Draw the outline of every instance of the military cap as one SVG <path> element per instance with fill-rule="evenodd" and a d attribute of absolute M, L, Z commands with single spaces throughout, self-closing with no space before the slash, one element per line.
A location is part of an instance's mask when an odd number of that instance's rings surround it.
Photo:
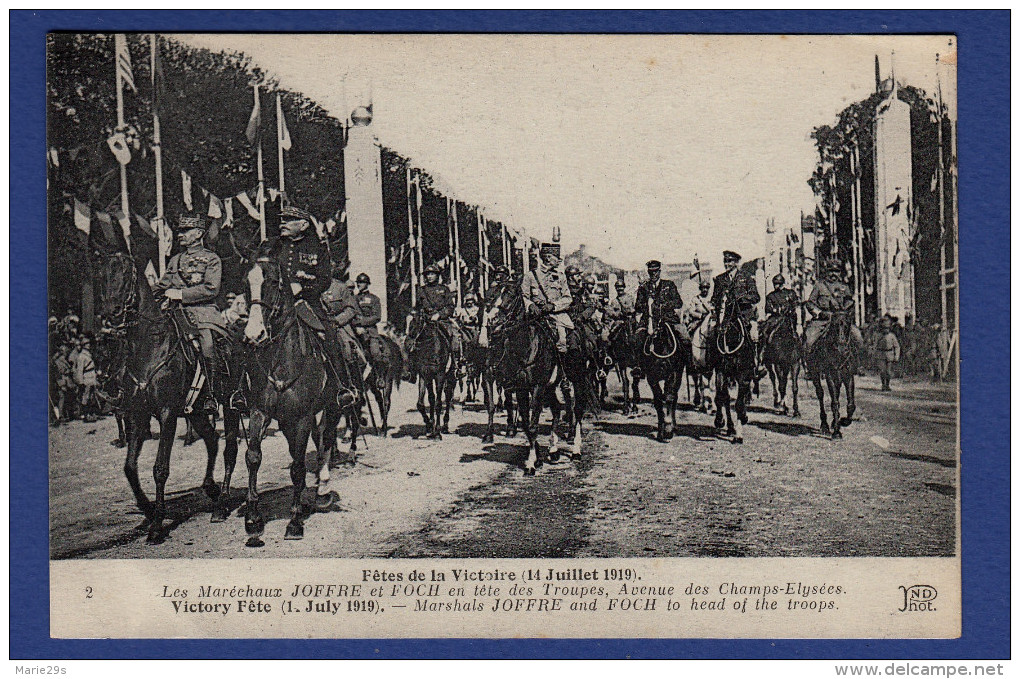
<path fill-rule="evenodd" d="M 654 260 L 649 260 L 646 264 L 647 269 L 651 271 L 654 270 L 661 270 L 661 261 L 652 259 Z"/>
<path fill-rule="evenodd" d="M 504 265 L 498 265 L 493 272 L 497 275 L 508 275 L 509 271 L 508 267 Z"/>
<path fill-rule="evenodd" d="M 704 279 L 700 281 L 699 285 L 699 289 L 707 289 L 711 287 L 711 284 L 709 280 L 705 279 Z"/>
<path fill-rule="evenodd" d="M 828 262 L 826 266 L 826 271 L 831 272 L 842 272 L 842 265 L 838 259 L 833 259 Z"/>
<path fill-rule="evenodd" d="M 553 254 L 558 257 L 560 254 L 560 243 L 554 243 L 542 242 L 540 249 L 540 254 L 544 255 L 547 254 Z"/>
<path fill-rule="evenodd" d="M 772 279 L 774 284 L 780 285 L 785 283 L 785 277 L 781 273 L 777 273 Z"/>
<path fill-rule="evenodd" d="M 626 287 L 626 283 L 624 279 L 620 278 L 618 278 L 615 283 L 615 287 L 618 288 L 624 288 Z"/>
<path fill-rule="evenodd" d="M 426 274 L 433 273 L 438 274 L 440 273 L 439 268 L 435 263 L 431 263 L 425 267 L 424 272 Z"/>
<path fill-rule="evenodd" d="M 580 273 L 580 269 L 575 265 L 571 264 L 565 268 L 565 272 L 568 276 L 578 274 Z"/>
<path fill-rule="evenodd" d="M 357 277 L 355 282 L 359 283 L 371 284 L 371 280 L 367 273 L 361 272 Z"/>
<path fill-rule="evenodd" d="M 465 302 L 472 301 L 477 301 L 477 296 L 473 293 L 468 293 L 467 295 L 466 293 L 464 300 Z"/>
<path fill-rule="evenodd" d="M 290 221 L 303 220 L 311 223 L 313 218 L 309 212 L 295 206 L 286 206 L 280 210 L 281 221 Z"/>
<path fill-rule="evenodd" d="M 184 231 L 194 229 L 207 230 L 207 225 L 204 219 L 200 216 L 195 216 L 183 215 L 179 217 L 179 230 Z"/>
<path fill-rule="evenodd" d="M 730 250 L 726 250 L 722 252 L 724 261 L 729 260 L 741 260 L 741 255 L 734 251 Z"/>

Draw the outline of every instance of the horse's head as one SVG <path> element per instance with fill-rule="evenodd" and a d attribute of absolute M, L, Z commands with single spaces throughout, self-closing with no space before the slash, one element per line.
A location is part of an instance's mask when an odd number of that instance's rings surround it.
<path fill-rule="evenodd" d="M 102 267 L 101 286 L 100 296 L 101 300 L 100 315 L 114 326 L 121 326 L 126 322 L 128 314 L 132 311 L 137 310 L 138 302 L 138 274 L 136 265 L 131 256 L 125 253 L 116 253 L 109 256 Z"/>
<path fill-rule="evenodd" d="M 258 260 L 247 274 L 248 298 L 250 299 L 248 320 L 245 327 L 245 336 L 251 343 L 260 344 L 269 338 L 269 324 L 275 315 L 281 301 L 281 272 L 277 263 L 266 260 Z"/>
<path fill-rule="evenodd" d="M 506 325 L 518 318 L 523 313 L 523 297 L 520 285 L 510 281 L 503 281 L 497 288 L 497 293 L 494 298 L 487 300 L 484 312 L 484 324 L 491 327 Z"/>

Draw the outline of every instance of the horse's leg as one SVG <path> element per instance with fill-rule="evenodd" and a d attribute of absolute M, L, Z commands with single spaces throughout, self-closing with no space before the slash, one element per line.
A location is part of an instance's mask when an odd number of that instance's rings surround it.
<path fill-rule="evenodd" d="M 840 407 L 840 398 L 841 382 L 838 373 L 834 375 L 830 372 L 825 375 L 831 401 L 830 406 L 832 421 L 832 439 L 838 439 L 842 438 L 841 428 Z"/>
<path fill-rule="evenodd" d="M 555 387 L 549 389 L 549 405 L 551 413 L 550 440 L 548 454 L 548 460 L 552 463 L 557 462 L 560 456 L 559 449 L 558 429 L 561 423 L 561 419 L 563 410 L 556 394 Z M 569 402 L 565 391 L 564 393 L 564 401 Z M 536 422 L 536 430 L 538 425 Z"/>
<path fill-rule="evenodd" d="M 245 459 L 248 472 L 248 490 L 245 509 L 245 529 L 249 537 L 247 545 L 251 547 L 259 547 L 264 544 L 259 538 L 264 530 L 265 523 L 259 508 L 259 498 L 257 488 L 259 471 L 262 459 L 262 440 L 268 427 L 269 419 L 261 410 L 252 409 L 249 421 L 249 436 Z"/>
<path fill-rule="evenodd" d="M 332 470 L 339 467 L 337 439 L 337 430 L 342 414 L 338 408 L 332 407 L 324 410 L 319 426 L 321 446 L 318 453 L 318 474 L 317 493 L 315 505 L 316 511 L 325 512 L 332 509 L 339 496 L 329 487 L 332 476 Z M 356 442 L 360 427 L 360 413 L 348 411 L 348 419 L 351 424 L 352 438 L 352 447 L 350 458 L 356 459 Z"/>
<path fill-rule="evenodd" d="M 632 372 L 632 391 L 633 403 L 636 404 L 640 403 L 641 399 L 640 390 L 640 386 L 639 388 L 641 377 L 635 376 Z"/>
<path fill-rule="evenodd" d="M 682 378 L 682 373 L 678 372 L 673 372 L 667 382 L 667 406 L 670 418 L 666 431 L 666 439 L 670 441 L 673 437 L 677 428 L 676 414 L 679 390 Z"/>
<path fill-rule="evenodd" d="M 118 430 L 118 437 L 111 443 L 116 447 L 121 448 L 126 446 L 127 442 L 125 420 L 124 415 L 118 412 L 114 414 Z M 64 413 L 65 411 L 63 407 L 61 407 L 59 412 Z M 64 394 L 62 393 L 60 398 L 64 399 Z"/>
<path fill-rule="evenodd" d="M 647 380 L 652 392 L 653 401 L 657 416 L 657 430 L 656 441 L 663 442 L 667 441 L 665 422 L 664 396 L 660 382 L 656 376 L 648 375 Z"/>
<path fill-rule="evenodd" d="M 165 488 L 170 472 L 170 459 L 173 442 L 176 433 L 177 417 L 168 407 L 164 407 L 160 415 L 161 431 L 157 454 L 153 469 L 153 476 L 156 488 L 154 514 L 149 526 L 148 543 L 161 543 L 164 538 L 162 524 L 166 516 L 165 497 Z"/>
<path fill-rule="evenodd" d="M 424 423 L 426 436 L 430 438 L 432 431 L 432 425 L 428 410 L 426 406 L 426 395 L 429 388 L 427 384 L 431 379 L 422 374 L 419 374 L 418 385 L 418 392 L 417 409 L 421 415 Z"/>
<path fill-rule="evenodd" d="M 201 487 L 207 496 L 213 500 L 217 500 L 220 490 L 214 480 L 214 472 L 216 460 L 218 453 L 218 437 L 215 428 L 207 414 L 203 413 L 194 413 L 186 417 L 189 424 L 193 427 L 195 432 L 205 443 L 207 450 L 207 463 L 205 473 Z"/>
<path fill-rule="evenodd" d="M 154 505 L 147 497 L 141 486 L 138 471 L 138 461 L 144 442 L 148 437 L 148 413 L 140 414 L 129 411 L 125 417 L 125 433 L 127 445 L 127 452 L 124 467 L 124 473 L 132 490 L 139 508 L 145 516 L 145 523 L 151 522 L 154 516 Z"/>
<path fill-rule="evenodd" d="M 392 405 L 392 401 L 393 379 L 387 378 L 382 386 L 380 390 L 382 398 L 380 404 L 380 412 L 382 431 L 382 436 L 387 438 L 389 429 L 388 422 L 388 418 Z"/>
<path fill-rule="evenodd" d="M 798 358 L 791 364 L 790 371 L 790 388 L 792 399 L 792 411 L 791 416 L 795 418 L 800 416 L 800 412 L 798 398 L 799 384 L 800 362 Z"/>
<path fill-rule="evenodd" d="M 845 387 L 847 396 L 847 412 L 846 417 L 841 419 L 840 424 L 844 427 L 849 426 L 852 422 L 852 417 L 856 410 L 855 397 L 855 376 L 853 371 L 847 371 L 844 377 L 843 383 Z"/>
<path fill-rule="evenodd" d="M 747 397 L 751 389 L 749 381 L 738 379 L 737 399 L 734 406 L 737 416 L 735 421 L 733 421 L 733 438 L 731 442 L 734 444 L 743 444 L 743 425 L 747 423 L 746 405 L 747 401 Z"/>
<path fill-rule="evenodd" d="M 519 414 L 514 405 L 514 391 L 506 391 L 504 397 L 507 405 L 506 409 L 507 419 L 506 437 L 511 438 L 516 437 L 518 430 L 518 423 L 520 420 Z"/>
<path fill-rule="evenodd" d="M 528 441 L 528 454 L 524 466 L 524 476 L 533 476 L 538 465 L 537 446 L 537 431 L 532 421 L 531 404 L 532 392 L 524 389 L 517 392 L 517 401 L 519 417 Z"/>
<path fill-rule="evenodd" d="M 830 429 L 828 419 L 825 407 L 824 389 L 822 383 L 822 376 L 820 370 L 816 370 L 812 378 L 815 388 L 816 397 L 819 403 L 819 410 L 821 423 L 819 431 L 823 434 L 830 434 Z"/>
<path fill-rule="evenodd" d="M 232 475 L 236 465 L 238 450 L 238 440 L 240 416 L 238 412 L 224 407 L 223 419 L 225 444 L 223 453 L 224 461 L 224 476 L 211 518 L 212 522 L 224 522 L 229 515 L 229 495 Z"/>
<path fill-rule="evenodd" d="M 491 381 L 485 373 L 482 373 L 481 388 L 487 415 L 487 426 L 486 431 L 483 435 L 482 440 L 483 443 L 494 443 L 494 428 L 495 406 L 493 395 L 493 385 Z"/>
<path fill-rule="evenodd" d="M 723 429 L 725 425 L 725 413 L 728 406 L 728 393 L 726 383 L 721 371 L 716 371 L 715 380 L 715 399 L 716 411 L 714 421 L 715 429 Z"/>
<path fill-rule="evenodd" d="M 286 428 L 284 432 L 288 442 L 292 459 L 291 470 L 291 478 L 294 485 L 294 490 L 291 508 L 291 518 L 285 530 L 285 539 L 291 540 L 302 539 L 304 534 L 304 520 L 314 503 L 314 496 L 318 481 L 318 451 L 309 450 L 308 443 L 314 423 L 314 415 L 304 415 L 295 423 Z"/>
<path fill-rule="evenodd" d="M 581 457 L 583 434 L 582 430 L 584 415 L 584 409 L 583 400 L 577 397 L 575 392 L 571 405 L 574 414 L 573 421 L 573 427 L 571 460 L 579 460 Z"/>
<path fill-rule="evenodd" d="M 452 406 L 454 398 L 454 374 L 447 374 L 445 380 L 444 399 L 443 406 L 444 410 L 443 415 L 443 424 L 441 432 L 448 434 L 450 433 L 449 425 Z"/>
<path fill-rule="evenodd" d="M 774 409 L 779 410 L 781 403 L 779 386 L 780 378 L 778 375 L 779 369 L 777 365 L 769 361 L 766 365 L 769 378 L 773 394 L 773 405 Z"/>

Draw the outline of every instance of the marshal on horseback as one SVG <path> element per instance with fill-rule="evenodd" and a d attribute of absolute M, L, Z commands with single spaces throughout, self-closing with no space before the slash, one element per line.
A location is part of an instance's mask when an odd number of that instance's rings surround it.
<path fill-rule="evenodd" d="M 246 456 L 249 474 L 245 524 L 250 546 L 260 546 L 264 523 L 259 507 L 258 473 L 262 458 L 261 444 L 271 420 L 275 419 L 287 440 L 292 459 L 290 473 L 293 486 L 291 517 L 284 537 L 298 540 L 304 535 L 304 521 L 313 510 L 330 511 L 338 496 L 328 488 L 330 467 L 335 467 L 336 429 L 342 415 L 347 414 L 351 427 L 352 453 L 356 448 L 363 395 L 356 388 L 357 382 L 340 351 L 335 328 L 320 298 L 329 284 L 331 268 L 328 248 L 311 227 L 311 215 L 292 206 L 281 209 L 280 236 L 265 242 L 247 278 L 252 306 L 244 334 L 255 346 L 248 373 L 252 393 L 249 446 Z M 309 436 L 315 437 L 316 451 L 308 451 Z M 317 425 L 315 416 L 321 412 L 323 417 Z"/>
<path fill-rule="evenodd" d="M 196 217 L 181 217 L 178 241 L 185 250 L 171 259 L 154 292 L 129 253 L 114 252 L 104 266 L 102 312 L 112 331 L 124 334 L 127 349 L 118 392 L 122 394 L 120 406 L 125 418 L 127 453 L 124 470 L 140 509 L 145 513 L 149 542 L 163 541 L 166 515 L 165 488 L 170 472 L 170 458 L 179 416 L 187 417 L 206 445 L 208 458 L 202 488 L 211 499 L 219 500 L 212 514 L 212 521 L 224 521 L 227 512 L 225 504 L 237 453 L 239 416 L 232 397 L 240 374 L 238 352 L 225 337 L 221 314 L 211 302 L 220 292 L 221 268 L 219 256 L 204 247 L 205 221 Z M 138 461 L 153 416 L 160 422 L 159 445 L 153 471 L 156 488 L 155 504 L 147 498 L 138 477 Z M 218 402 L 222 402 L 226 443 L 224 450 L 225 473 L 221 487 L 212 480 L 219 440 L 213 424 Z"/>

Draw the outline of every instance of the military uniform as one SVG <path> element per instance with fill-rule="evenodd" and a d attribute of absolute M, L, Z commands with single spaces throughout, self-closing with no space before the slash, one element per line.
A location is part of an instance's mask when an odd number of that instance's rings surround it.
<path fill-rule="evenodd" d="M 604 341 L 608 341 L 609 337 L 616 328 L 625 323 L 634 316 L 635 310 L 635 298 L 633 294 L 625 293 L 612 300 L 606 305 L 605 314 L 605 321 L 602 336 Z"/>
<path fill-rule="evenodd" d="M 460 353 L 461 349 L 460 335 L 454 326 L 452 319 L 455 308 L 455 296 L 447 286 L 437 281 L 433 284 L 427 284 L 419 290 L 417 309 L 421 323 L 438 313 L 438 322 L 451 340 L 455 353 Z"/>
<path fill-rule="evenodd" d="M 848 286 L 840 280 L 833 281 L 825 279 L 817 280 L 805 306 L 813 317 L 807 324 L 805 328 L 805 349 L 808 354 L 828 323 L 831 312 L 849 312 L 853 306 L 853 299 L 852 294 Z M 856 325 L 850 325 L 851 340 L 859 352 L 863 346 L 863 337 Z"/>
<path fill-rule="evenodd" d="M 524 299 L 550 316 L 557 334 L 557 349 L 562 353 L 567 352 L 567 331 L 574 329 L 574 324 L 567 312 L 571 306 L 573 300 L 564 269 L 561 264 L 549 265 L 542 259 L 536 267 L 528 271 L 523 281 L 522 292 Z"/>
<path fill-rule="evenodd" d="M 358 314 L 358 306 L 354 295 L 345 283 L 334 278 L 321 297 L 324 308 L 335 324 L 339 343 L 344 359 L 350 363 L 354 361 L 356 353 L 361 353 L 352 328 L 352 321 Z"/>
<path fill-rule="evenodd" d="M 712 311 L 710 296 L 698 294 L 685 308 L 683 314 L 684 321 L 687 328 L 692 335 L 697 327 L 703 322 L 705 318 L 710 316 Z"/>
<path fill-rule="evenodd" d="M 212 333 L 214 329 L 226 332 L 222 314 L 213 302 L 220 292 L 222 265 L 218 255 L 202 246 L 200 241 L 185 251 L 174 256 L 168 262 L 165 274 L 155 287 L 163 293 L 171 289 L 179 289 L 181 293 L 181 304 L 189 321 L 199 328 L 199 338 L 202 354 L 215 366 L 216 360 Z"/>
<path fill-rule="evenodd" d="M 783 320 L 789 319 L 796 328 L 797 310 L 799 302 L 797 295 L 793 290 L 786 288 L 778 288 L 766 295 L 765 306 L 766 319 L 764 323 L 764 335 L 767 342 Z"/>
<path fill-rule="evenodd" d="M 357 314 L 351 323 L 357 333 L 367 345 L 368 350 L 374 361 L 379 361 L 382 357 L 382 350 L 380 337 L 377 325 L 381 320 L 381 300 L 373 293 L 366 290 L 355 294 L 355 300 L 357 307 Z"/>
<path fill-rule="evenodd" d="M 881 391 L 891 391 L 890 382 L 893 365 L 899 361 L 901 356 L 901 346 L 891 328 L 884 328 L 876 346 L 876 358 L 880 374 L 881 386 Z"/>
<path fill-rule="evenodd" d="M 724 319 L 734 304 L 736 312 L 742 320 L 748 323 L 755 320 L 757 313 L 756 306 L 760 300 L 760 296 L 755 281 L 738 267 L 732 272 L 725 272 L 715 277 L 713 283 L 712 306 Z"/>
<path fill-rule="evenodd" d="M 683 304 L 678 289 L 673 281 L 660 278 L 654 285 L 650 280 L 642 283 L 638 288 L 635 305 L 635 311 L 643 327 L 647 327 L 650 319 L 655 323 L 664 322 L 671 324 L 675 329 L 683 334 L 680 314 Z"/>

